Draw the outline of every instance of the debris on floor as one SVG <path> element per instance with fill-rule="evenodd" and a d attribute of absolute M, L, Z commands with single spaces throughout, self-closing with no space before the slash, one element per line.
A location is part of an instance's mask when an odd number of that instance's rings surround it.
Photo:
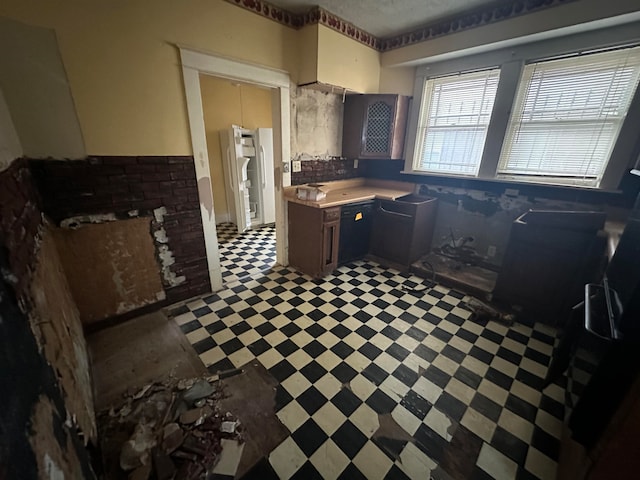
<path fill-rule="evenodd" d="M 221 413 L 218 407 L 219 400 L 224 396 L 217 374 L 209 377 L 177 380 L 171 379 L 161 383 L 153 383 L 126 395 L 124 403 L 117 408 L 112 408 L 99 414 L 100 436 L 104 441 L 102 447 L 105 478 L 114 479 L 145 480 L 156 478 L 160 480 L 193 480 L 206 478 L 220 470 L 234 474 L 244 447 L 243 427 L 239 420 L 230 413 Z"/>
<path fill-rule="evenodd" d="M 504 312 L 495 307 L 488 304 L 474 297 L 466 296 L 465 301 L 460 304 L 460 307 L 472 313 L 472 317 L 477 321 L 484 322 L 491 320 L 503 323 L 508 326 L 513 325 L 515 318 L 515 314 Z"/>

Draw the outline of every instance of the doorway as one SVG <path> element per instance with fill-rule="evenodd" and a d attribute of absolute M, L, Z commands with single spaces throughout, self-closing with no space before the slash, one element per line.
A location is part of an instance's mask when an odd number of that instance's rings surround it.
<path fill-rule="evenodd" d="M 285 72 L 269 69 L 183 48 L 180 49 L 193 151 L 207 254 L 209 274 L 213 292 L 223 288 L 223 280 L 220 253 L 221 248 L 216 227 L 215 201 L 211 182 L 212 174 L 210 166 L 200 81 L 201 75 L 210 75 L 228 80 L 261 86 L 271 89 L 275 188 L 275 202 L 276 262 L 282 265 L 288 265 L 286 234 L 286 203 L 282 190 L 291 184 L 289 169 L 290 147 L 289 75 Z"/>
<path fill-rule="evenodd" d="M 266 87 L 205 74 L 199 75 L 210 170 L 222 278 L 225 285 L 249 277 L 253 277 L 273 267 L 276 262 L 276 235 L 274 211 L 275 194 L 274 187 L 272 109 L 272 88 Z M 245 210 L 239 212 L 237 205 L 246 191 L 249 202 L 244 204 Z M 244 169 L 239 167 L 238 159 L 247 159 Z M 236 146 L 236 139 L 242 144 Z"/>

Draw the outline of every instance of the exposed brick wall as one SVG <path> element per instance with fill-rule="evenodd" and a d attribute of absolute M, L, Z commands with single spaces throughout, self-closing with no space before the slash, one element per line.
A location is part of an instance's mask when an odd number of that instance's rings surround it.
<path fill-rule="evenodd" d="M 169 249 L 175 257 L 175 263 L 170 269 L 178 276 L 184 275 L 187 281 L 176 286 L 165 285 L 167 301 L 174 302 L 210 291 L 210 286 L 194 165 L 192 156 L 150 157 L 117 157 L 95 156 L 82 161 L 31 160 L 31 166 L 41 194 L 43 209 L 56 223 L 73 216 L 115 213 L 118 218 L 130 218 L 130 211 L 137 210 L 139 216 L 152 216 L 155 209 L 165 207 L 167 211 L 162 224 L 167 234 Z"/>
<path fill-rule="evenodd" d="M 339 159 L 332 159 L 328 160 L 305 160 L 301 161 L 301 172 L 292 172 L 292 185 L 299 185 L 307 183 L 313 183 L 347 179 L 364 176 L 366 163 L 361 161 L 357 169 L 355 169 L 353 160 Z"/>
<path fill-rule="evenodd" d="M 9 263 L 11 271 L 18 281 L 15 287 L 18 298 L 24 300 L 27 294 L 37 246 L 37 240 L 42 222 L 42 215 L 38 203 L 38 195 L 29 168 L 28 162 L 24 159 L 18 159 L 11 164 L 8 169 L 0 172 L 0 245 L 4 245 L 9 250 Z"/>

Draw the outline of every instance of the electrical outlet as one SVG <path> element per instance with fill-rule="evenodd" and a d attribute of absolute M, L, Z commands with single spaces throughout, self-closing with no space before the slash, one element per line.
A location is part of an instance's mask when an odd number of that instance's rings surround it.
<path fill-rule="evenodd" d="M 354 159 L 353 167 L 354 169 L 358 169 L 358 165 L 359 161 L 358 159 Z"/>
<path fill-rule="evenodd" d="M 295 172 L 300 172 L 301 170 L 301 161 L 297 160 L 299 161 L 292 161 L 292 170 L 295 174 Z"/>
<path fill-rule="evenodd" d="M 492 245 L 488 247 L 487 254 L 488 257 L 495 257 L 496 253 L 496 246 Z"/>

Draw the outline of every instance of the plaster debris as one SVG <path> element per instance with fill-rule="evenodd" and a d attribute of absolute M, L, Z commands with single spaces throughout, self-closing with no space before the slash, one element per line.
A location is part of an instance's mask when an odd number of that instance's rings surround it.
<path fill-rule="evenodd" d="M 176 286 L 185 282 L 186 278 L 184 275 L 178 276 L 169 269 L 175 263 L 175 259 L 172 252 L 171 252 L 166 244 L 158 245 L 157 249 L 162 268 L 162 274 L 165 284 L 171 286 Z"/>
<path fill-rule="evenodd" d="M 189 425 L 190 424 L 194 424 L 198 425 L 203 423 L 204 420 L 214 412 L 207 406 L 203 407 L 189 410 L 181 414 L 179 418 L 181 424 Z"/>
<path fill-rule="evenodd" d="M 225 433 L 234 433 L 238 425 L 238 421 L 223 421 L 221 425 L 221 431 Z"/>
<path fill-rule="evenodd" d="M 474 297 L 467 297 L 464 302 L 460 306 L 472 313 L 472 317 L 476 319 L 476 320 L 485 321 L 491 320 L 500 322 L 506 325 L 512 325 L 515 319 L 515 315 L 510 313 L 506 313 Z"/>
<path fill-rule="evenodd" d="M 123 470 L 129 472 L 129 479 L 144 480 L 155 478 L 163 480 L 174 479 L 204 479 L 221 469 L 233 478 L 244 446 L 240 422 L 229 413 L 222 415 L 215 406 L 222 395 L 221 390 L 204 378 L 170 380 L 164 383 L 150 384 L 129 393 L 121 406 L 101 412 L 99 416 L 102 425 L 103 439 L 130 437 L 122 444 L 115 443 L 111 449 L 103 448 L 107 461 L 105 468 L 114 474 L 108 478 L 121 478 Z M 201 407 L 191 408 L 195 402 L 202 403 Z M 118 457 L 114 462 L 114 454 Z"/>
<path fill-rule="evenodd" d="M 153 427 L 155 425 L 139 423 L 136 427 L 132 437 L 123 445 L 120 456 L 120 465 L 123 470 L 128 471 L 132 470 L 140 466 L 149 464 L 150 460 L 150 450 L 155 446 L 157 442 Z"/>
<path fill-rule="evenodd" d="M 150 384 L 148 384 L 140 389 L 132 398 L 135 399 L 139 399 L 145 396 L 146 394 L 150 389 L 152 385 Z"/>
<path fill-rule="evenodd" d="M 114 212 L 108 214 L 104 214 L 86 215 L 76 216 L 65 219 L 60 222 L 60 227 L 64 229 L 76 229 L 80 228 L 85 224 L 96 224 L 114 221 L 118 220 Z"/>
<path fill-rule="evenodd" d="M 164 244 L 168 243 L 168 238 L 166 232 L 164 228 L 160 228 L 153 233 L 155 240 L 159 243 Z"/>
<path fill-rule="evenodd" d="M 164 206 L 153 210 L 154 217 L 156 221 L 156 222 L 161 223 L 164 221 L 164 217 L 167 213 L 167 211 L 165 207 Z"/>
<path fill-rule="evenodd" d="M 215 392 L 215 388 L 205 379 L 201 379 L 196 382 L 184 393 L 182 397 L 185 402 L 192 404 L 196 401 L 202 399 L 211 395 Z"/>
<path fill-rule="evenodd" d="M 176 423 L 170 423 L 165 426 L 163 432 L 163 439 L 162 446 L 165 452 L 165 453 L 169 454 L 176 450 L 182 443 L 184 439 L 184 432 L 180 426 Z"/>

